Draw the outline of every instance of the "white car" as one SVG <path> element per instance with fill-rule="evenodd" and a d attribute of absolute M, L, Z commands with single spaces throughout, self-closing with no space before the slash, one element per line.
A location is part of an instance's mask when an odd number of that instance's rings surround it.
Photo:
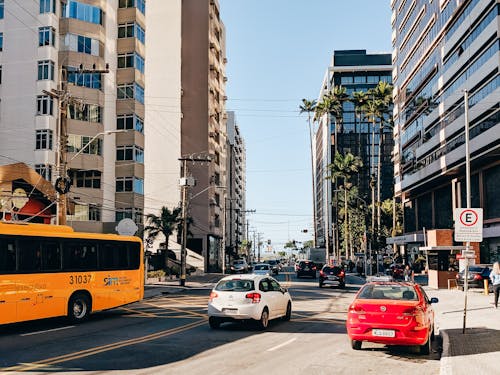
<path fill-rule="evenodd" d="M 271 265 L 267 264 L 256 264 L 253 266 L 253 270 L 252 273 L 255 274 L 259 275 L 272 276 L 273 272 Z"/>
<path fill-rule="evenodd" d="M 208 314 L 210 327 L 215 329 L 220 327 L 221 323 L 225 322 L 251 320 L 255 321 L 261 329 L 266 329 L 271 319 L 280 318 L 285 321 L 290 320 L 292 308 L 292 300 L 288 291 L 284 288 L 273 278 L 265 275 L 247 274 L 238 276 L 234 275 L 225 277 L 218 282 L 210 294 L 208 305 Z"/>

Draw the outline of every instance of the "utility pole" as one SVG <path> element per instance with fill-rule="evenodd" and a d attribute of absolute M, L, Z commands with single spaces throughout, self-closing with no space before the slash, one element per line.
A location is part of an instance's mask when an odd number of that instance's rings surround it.
<path fill-rule="evenodd" d="M 180 180 L 180 184 L 182 191 L 182 233 L 181 256 L 180 286 L 185 286 L 186 278 L 186 269 L 187 247 L 187 222 L 188 200 L 188 188 L 195 185 L 195 181 L 193 177 L 188 177 L 187 166 L 187 161 L 194 162 L 211 162 L 210 157 L 201 158 L 191 157 L 183 157 L 178 159 L 178 160 L 182 162 L 182 176 L 183 176 Z"/>
<path fill-rule="evenodd" d="M 61 66 L 60 71 L 59 90 L 52 89 L 51 91 L 43 90 L 44 93 L 58 100 L 58 134 L 59 138 L 56 162 L 56 168 L 58 175 L 55 182 L 55 189 L 57 193 L 57 211 L 56 224 L 61 225 L 66 225 L 67 221 L 66 217 L 67 213 L 67 199 L 66 194 L 70 191 L 71 181 L 67 174 L 67 141 L 68 137 L 67 124 L 67 107 L 71 104 L 78 104 L 83 103 L 81 99 L 74 98 L 68 90 L 67 69 Z M 107 63 L 105 69 L 96 69 L 95 63 L 92 69 L 84 69 L 82 63 L 77 74 L 100 74 L 109 73 L 109 66 Z"/>
<path fill-rule="evenodd" d="M 469 110 L 468 95 L 468 91 L 464 89 L 464 101 L 465 135 L 465 150 L 466 172 L 466 200 L 467 208 L 470 209 L 471 207 L 471 197 L 470 174 L 470 153 L 469 130 L 469 123 L 468 114 Z M 465 260 L 464 285 L 464 305 L 463 324 L 463 328 L 462 333 L 465 334 L 466 326 L 467 303 L 468 285 L 469 264 L 469 260 L 467 257 Z M 470 251 L 470 243 L 468 240 L 466 243 L 466 252 Z"/>

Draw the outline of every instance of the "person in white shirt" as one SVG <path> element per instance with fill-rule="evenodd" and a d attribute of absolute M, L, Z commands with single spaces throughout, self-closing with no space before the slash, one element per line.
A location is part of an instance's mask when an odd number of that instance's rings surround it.
<path fill-rule="evenodd" d="M 493 264 L 493 269 L 490 273 L 490 277 L 493 287 L 494 296 L 495 296 L 494 300 L 495 308 L 498 308 L 498 302 L 500 291 L 500 265 L 498 261 Z"/>

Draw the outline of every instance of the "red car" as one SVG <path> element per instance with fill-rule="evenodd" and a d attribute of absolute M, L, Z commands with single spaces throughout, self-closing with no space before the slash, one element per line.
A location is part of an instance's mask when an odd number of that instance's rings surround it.
<path fill-rule="evenodd" d="M 429 354 L 431 347 L 431 342 L 434 338 L 434 311 L 431 304 L 439 302 L 437 298 L 428 298 L 424 290 L 417 284 L 406 282 L 372 282 L 364 285 L 357 294 L 349 307 L 346 325 L 352 348 L 356 350 L 360 350 L 363 341 L 392 345 L 419 345 L 421 354 Z"/>

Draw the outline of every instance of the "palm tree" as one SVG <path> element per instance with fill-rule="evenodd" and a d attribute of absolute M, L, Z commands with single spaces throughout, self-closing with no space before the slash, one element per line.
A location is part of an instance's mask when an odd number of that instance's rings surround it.
<path fill-rule="evenodd" d="M 358 134 L 358 156 L 361 157 L 361 124 L 362 114 L 367 101 L 367 97 L 366 92 L 362 91 L 353 92 L 351 98 L 349 99 L 354 105 L 355 117 L 354 115 L 355 124 L 355 128 L 354 132 Z M 358 187 L 360 186 L 361 180 L 361 175 L 362 174 L 358 173 Z M 359 118 L 359 133 L 357 130 L 357 121 Z"/>
<path fill-rule="evenodd" d="M 148 237 L 154 239 L 160 234 L 163 234 L 165 238 L 166 254 L 168 253 L 168 248 L 169 238 L 173 233 L 173 231 L 177 228 L 179 223 L 182 222 L 182 209 L 179 207 L 175 208 L 171 211 L 169 208 L 165 206 L 161 208 L 159 216 L 154 214 L 148 214 L 146 218 L 147 225 L 145 227 L 143 232 L 148 233 Z M 166 262 L 168 261 L 168 257 L 166 257 Z"/>
<path fill-rule="evenodd" d="M 366 117 L 372 124 L 372 137 L 370 165 L 370 173 L 371 177 L 370 182 L 370 187 L 372 191 L 372 203 L 371 228 L 372 239 L 376 238 L 375 219 L 375 206 L 376 208 L 375 191 L 376 184 L 375 181 L 375 167 L 374 163 L 375 147 L 375 133 L 377 121 L 382 117 L 382 112 L 383 104 L 381 100 L 376 97 L 373 90 L 369 90 L 367 93 L 367 100 L 363 107 L 364 113 Z"/>
<path fill-rule="evenodd" d="M 343 132 L 343 103 L 348 100 L 348 96 L 346 92 L 346 88 L 342 86 L 334 86 L 328 94 L 324 95 L 321 102 L 316 106 L 316 116 L 321 116 L 326 114 L 330 115 L 326 124 L 330 124 L 330 118 L 334 118 L 334 154 L 338 153 L 338 131 Z M 338 228 L 336 224 L 334 233 L 335 241 L 335 248 L 338 249 Z M 334 181 L 334 190 L 336 195 L 337 186 L 335 178 Z M 336 206 L 335 210 L 337 213 L 338 209 Z M 336 196 L 334 200 L 337 204 Z"/>
<path fill-rule="evenodd" d="M 381 223 L 381 167 L 383 155 L 382 156 L 383 137 L 384 127 L 389 124 L 386 120 L 386 116 L 390 116 L 392 101 L 392 94 L 393 86 L 381 80 L 374 89 L 374 95 L 379 100 L 380 106 L 380 118 L 379 135 L 377 173 L 377 226 L 380 231 Z"/>
<path fill-rule="evenodd" d="M 347 192 L 351 185 L 349 181 L 353 174 L 357 173 L 363 164 L 361 158 L 350 153 L 348 153 L 343 156 L 337 152 L 332 163 L 328 167 L 330 171 L 330 175 L 326 178 L 333 179 L 342 178 L 344 182 L 343 188 L 344 192 L 344 211 L 345 219 L 344 217 L 345 234 L 344 243 L 346 256 L 348 256 L 348 241 L 349 237 L 348 220 L 348 199 Z"/>
<path fill-rule="evenodd" d="M 317 104 L 315 100 L 302 99 L 303 105 L 299 106 L 301 115 L 304 112 L 308 114 L 309 137 L 310 145 L 311 173 L 312 183 L 313 205 L 313 222 L 314 238 L 313 247 L 316 247 L 317 240 L 316 227 L 316 194 L 314 173 L 313 152 L 313 146 L 312 141 L 313 135 L 311 123 L 311 114 L 315 112 Z"/>

